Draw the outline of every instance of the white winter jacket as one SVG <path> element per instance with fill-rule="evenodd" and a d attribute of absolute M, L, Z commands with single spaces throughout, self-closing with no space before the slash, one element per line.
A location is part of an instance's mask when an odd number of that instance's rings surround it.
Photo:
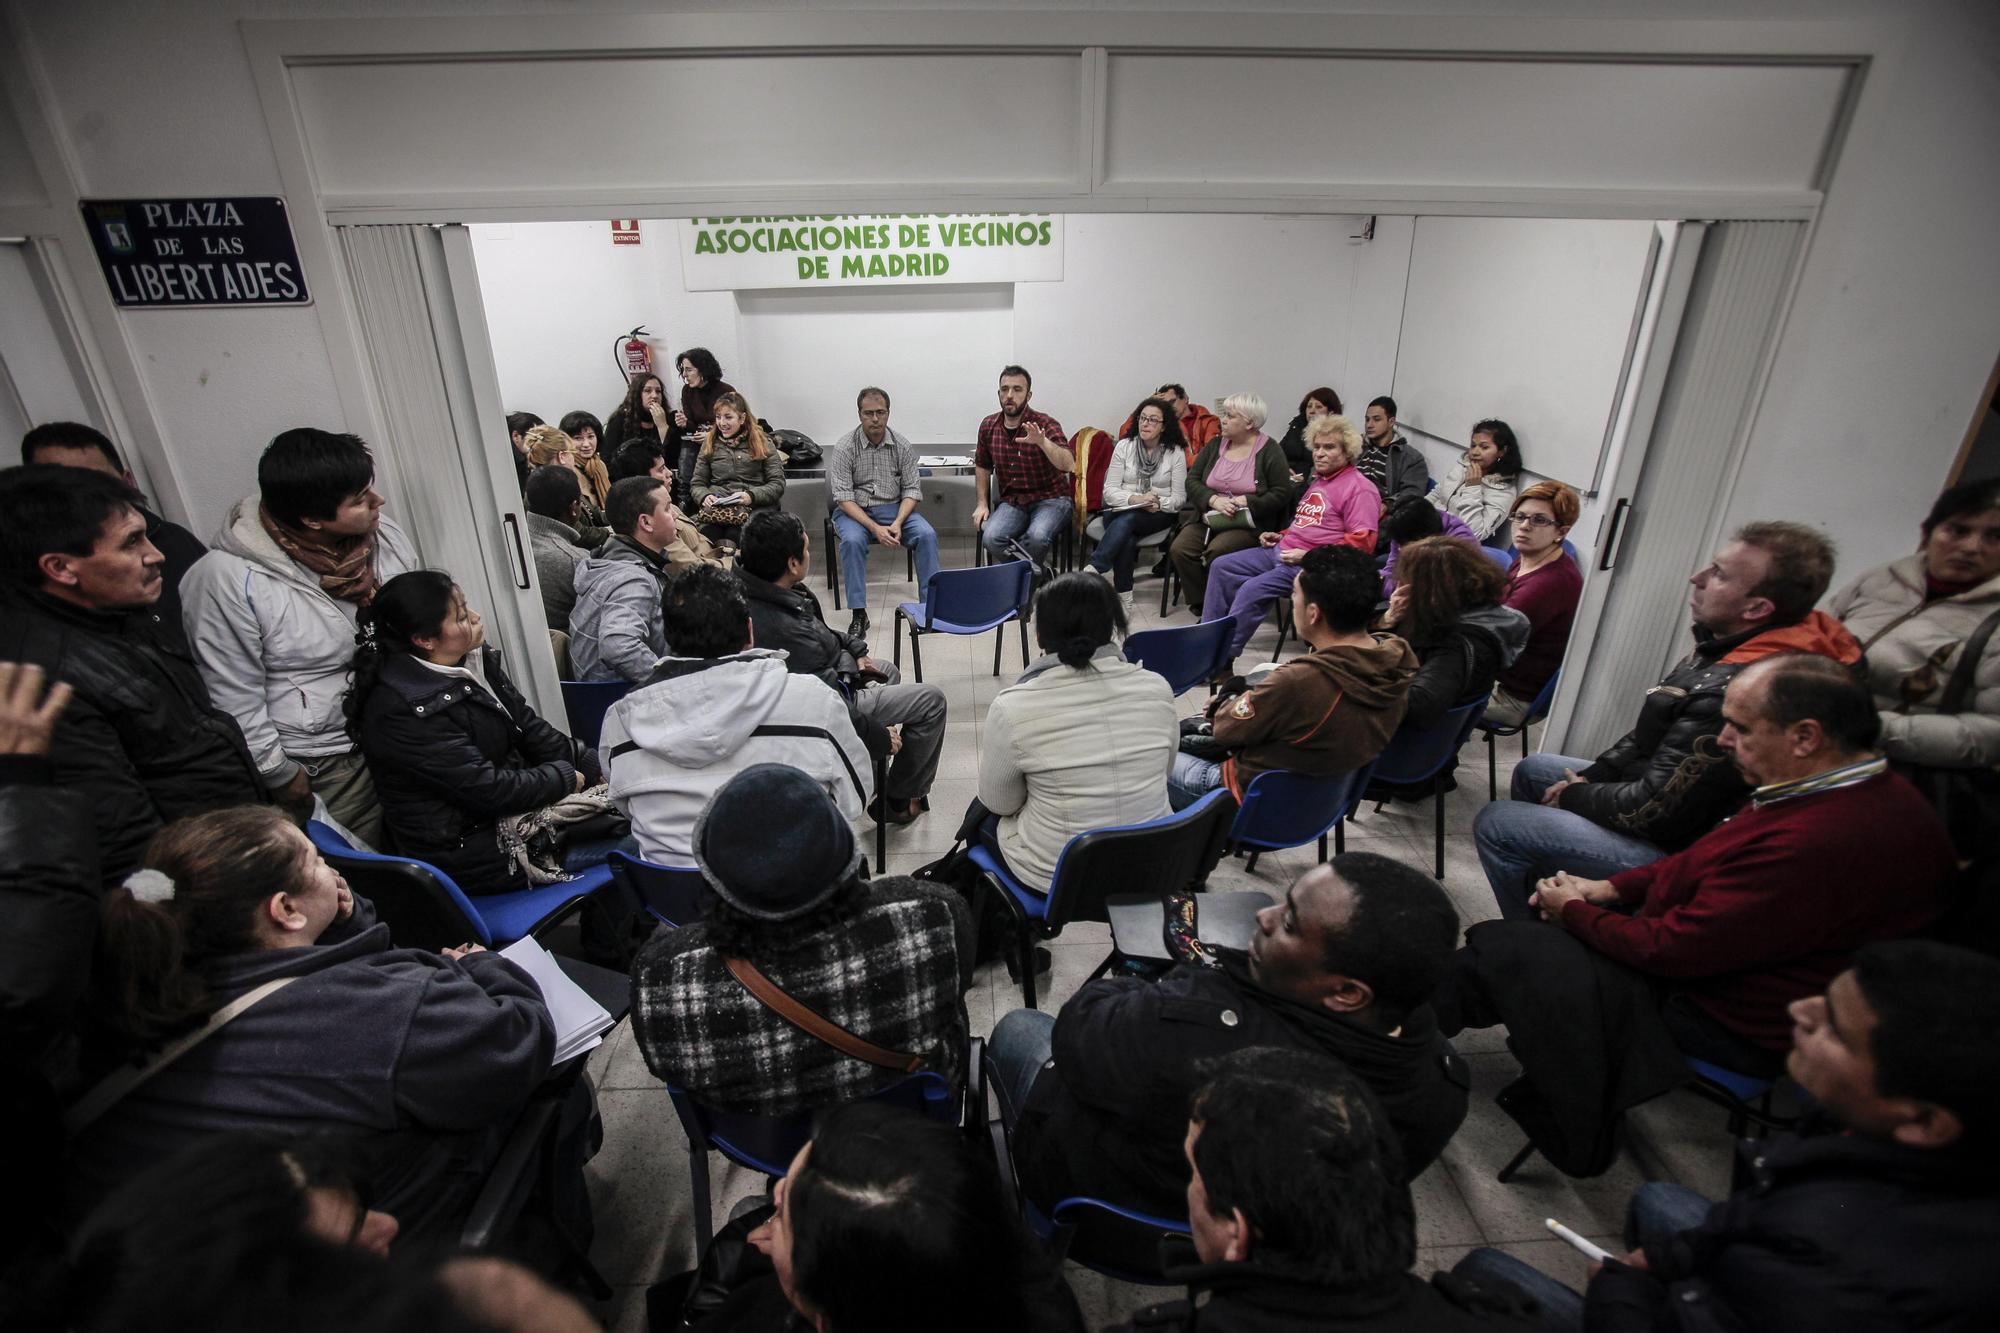
<path fill-rule="evenodd" d="M 181 585 L 182 615 L 188 641 L 212 699 L 235 717 L 266 782 L 275 789 L 293 780 L 301 760 L 322 759 L 354 751 L 355 742 L 346 730 L 343 701 L 350 685 L 358 607 L 322 592 L 317 575 L 287 556 L 264 529 L 258 515 L 259 499 L 254 494 L 236 503 L 207 553 L 185 575 Z M 420 566 L 411 541 L 394 521 L 383 514 L 377 530 L 376 569 L 381 582 Z"/>
<path fill-rule="evenodd" d="M 1071 837 L 1092 829 L 1148 821 L 1170 813 L 1166 779 L 1178 746 L 1179 724 L 1172 692 L 1164 677 L 1120 658 L 1116 645 L 1107 645 L 1082 670 L 1064 665 L 1051 654 L 1035 661 L 1021 679 L 996 695 L 983 722 L 978 795 L 982 804 L 999 816 L 998 843 L 1010 871 L 1026 886 L 1044 891 L 1051 882 L 1059 855 Z"/>
<path fill-rule="evenodd" d="M 1467 484 L 1465 478 L 1466 466 L 1462 459 L 1427 496 L 1433 506 L 1460 518 L 1482 542 L 1493 535 L 1507 520 L 1518 494 L 1520 483 L 1520 476 L 1505 477 L 1485 476 L 1477 483 Z"/>
<path fill-rule="evenodd" d="M 601 733 L 601 758 L 613 801 L 627 815 L 647 861 L 687 865 L 693 860 L 692 835 L 699 816 L 715 792 L 737 773 L 757 763 L 782 763 L 806 773 L 825 788 L 845 817 L 859 818 L 872 796 L 872 763 L 851 719 L 845 699 L 817 676 L 789 672 L 785 652 L 755 648 L 718 659 L 665 658 L 649 683 L 627 694 L 606 712 Z"/>
<path fill-rule="evenodd" d="M 1937 710 L 1965 644 L 1983 620 L 2000 608 L 2000 575 L 1962 593 L 1925 604 L 1926 578 L 1923 555 L 1917 553 L 1866 573 L 1833 596 L 1828 608 L 1863 645 L 1867 683 L 1882 714 L 1882 747 L 1891 759 L 1940 767 L 2000 767 L 2000 632 L 1990 640 L 1974 672 L 1972 691 L 1961 714 L 1941 715 Z"/>

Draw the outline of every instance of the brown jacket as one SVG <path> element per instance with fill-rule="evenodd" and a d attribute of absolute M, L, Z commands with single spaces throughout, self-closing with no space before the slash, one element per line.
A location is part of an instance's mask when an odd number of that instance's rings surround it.
<path fill-rule="evenodd" d="M 1255 688 L 1217 708 L 1213 721 L 1215 739 L 1233 752 L 1224 768 L 1224 780 L 1239 800 L 1255 776 L 1276 768 L 1319 777 L 1347 773 L 1372 761 L 1386 745 L 1402 719 L 1418 660 L 1406 642 L 1395 635 L 1375 634 L 1373 647 L 1336 646 L 1315 650 L 1278 668 Z"/>

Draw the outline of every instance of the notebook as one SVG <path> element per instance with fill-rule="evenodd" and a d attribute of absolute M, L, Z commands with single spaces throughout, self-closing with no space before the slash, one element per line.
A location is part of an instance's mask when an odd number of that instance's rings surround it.
<path fill-rule="evenodd" d="M 560 1063 L 600 1045 L 604 1034 L 617 1020 L 564 973 L 553 955 L 533 937 L 525 937 L 499 951 L 500 955 L 527 972 L 539 988 L 553 1020 L 557 1037 L 554 1063 Z"/>

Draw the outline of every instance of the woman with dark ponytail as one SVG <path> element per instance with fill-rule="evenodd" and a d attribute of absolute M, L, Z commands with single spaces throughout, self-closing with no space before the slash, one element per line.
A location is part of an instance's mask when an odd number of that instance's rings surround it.
<path fill-rule="evenodd" d="M 68 1111 L 76 1167 L 73 1203 L 85 1205 L 147 1166 L 212 1135 L 244 1129 L 292 1134 L 314 1130 L 355 1136 L 358 1184 L 409 1232 L 442 1229 L 469 1202 L 503 1130 L 548 1073 L 554 1028 L 535 983 L 511 963 L 472 944 L 433 954 L 393 947 L 389 932 L 285 816 L 272 808 L 246 805 L 182 819 L 156 833 L 141 869 L 104 897 L 94 982 L 100 1068 L 112 1071 Z M 225 1021 L 141 1081 L 129 1076 L 168 1046 L 227 1013 Z"/>
<path fill-rule="evenodd" d="M 548 808 L 601 782 L 598 754 L 559 732 L 536 714 L 507 676 L 498 651 L 484 644 L 482 623 L 448 573 L 414 570 L 388 581 L 362 613 L 352 689 L 346 702 L 350 726 L 374 776 L 394 848 L 442 869 L 469 894 L 493 894 L 529 887 L 527 859 L 502 843 L 502 822 Z M 571 845 L 564 854 L 570 872 L 603 861 L 617 839 Z"/>
<path fill-rule="evenodd" d="M 1117 644 L 1127 626 L 1117 595 L 1103 578 L 1081 571 L 1056 578 L 1036 597 L 1032 619 L 1042 653 L 1017 682 L 995 696 L 983 724 L 978 802 L 995 817 L 987 836 L 1010 870 L 1025 886 L 1046 890 L 1061 851 L 1071 837 L 1091 829 L 1146 821 L 1169 814 L 1166 777 L 1178 744 L 1178 722 L 1171 689 L 1164 678 L 1122 658 Z"/>

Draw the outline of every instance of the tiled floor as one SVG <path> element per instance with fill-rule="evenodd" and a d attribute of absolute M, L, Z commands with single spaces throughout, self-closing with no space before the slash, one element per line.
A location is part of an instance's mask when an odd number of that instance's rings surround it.
<path fill-rule="evenodd" d="M 1523 1142 L 1521 1134 L 1493 1103 L 1493 1094 L 1519 1071 L 1499 1031 L 1467 1032 L 1455 1043 L 1474 1069 L 1471 1113 L 1441 1158 L 1415 1182 L 1420 1274 L 1451 1265 L 1473 1247 L 1492 1244 L 1574 1284 L 1582 1282 L 1584 1261 L 1565 1244 L 1549 1239 L 1542 1220 L 1552 1217 L 1614 1249 L 1629 1194 L 1646 1178 L 1675 1180 L 1716 1198 L 1727 1189 L 1729 1144 L 1720 1111 L 1683 1092 L 1644 1106 L 1629 1118 L 1632 1146 L 1597 1180 L 1570 1181 L 1536 1158 L 1506 1186 L 1495 1173 Z M 606 1130 L 605 1146 L 589 1169 L 599 1228 L 593 1258 L 618 1292 L 602 1313 L 613 1330 L 644 1329 L 644 1287 L 695 1263 L 686 1141 L 664 1095 L 622 1024 L 592 1061 Z M 947 741 L 930 813 L 910 826 L 889 830 L 887 872 L 906 873 L 946 852 L 965 806 L 975 793 L 980 719 L 994 694 L 1019 673 L 1019 641 L 1012 628 L 999 679 L 992 677 L 992 637 L 960 640 L 930 635 L 923 647 L 925 679 L 944 689 L 951 712 Z M 1486 755 L 1477 738 L 1464 750 L 1456 790 L 1446 800 L 1445 884 L 1466 925 L 1497 915 L 1470 838 L 1471 821 L 1487 796 Z M 1429 870 L 1434 852 L 1432 810 L 1427 803 L 1364 809 L 1347 831 L 1348 847 L 1383 852 Z M 1053 966 L 1040 1006 L 1053 1012 L 1100 963 L 1108 945 L 1107 927 L 1079 923 L 1052 944 Z M 1100 1327 L 1167 1293 L 1113 1281 L 1071 1265 L 1070 1275 L 1091 1327 Z M 1317 861 L 1314 847 L 1262 856 L 1254 876 L 1236 859 L 1219 866 L 1211 887 L 1280 889 Z M 967 999 L 973 1030 L 981 1035 L 1022 1000 L 1001 965 L 984 967 Z M 713 1212 L 719 1222 L 737 1200 L 765 1189 L 765 1180 L 712 1154 Z M 870 582 L 871 643 L 887 658 L 893 605 L 914 595 L 906 582 Z M 1141 574 L 1133 629 L 1191 622 L 1184 606 L 1158 617 L 1158 582 Z M 1277 637 L 1268 623 L 1253 641 L 1241 664 L 1268 659 Z M 834 625 L 845 628 L 847 611 L 833 612 L 817 569 L 813 585 Z M 870 575 L 901 575 L 903 562 L 877 554 Z M 1519 742 L 1504 742 L 1499 765 L 1503 793 Z M 946 566 L 970 564 L 970 548 L 946 545 Z M 1199 689 L 1181 697 L 1184 711 L 1193 712 L 1207 696 Z M 872 856 L 873 826 L 860 825 Z"/>

